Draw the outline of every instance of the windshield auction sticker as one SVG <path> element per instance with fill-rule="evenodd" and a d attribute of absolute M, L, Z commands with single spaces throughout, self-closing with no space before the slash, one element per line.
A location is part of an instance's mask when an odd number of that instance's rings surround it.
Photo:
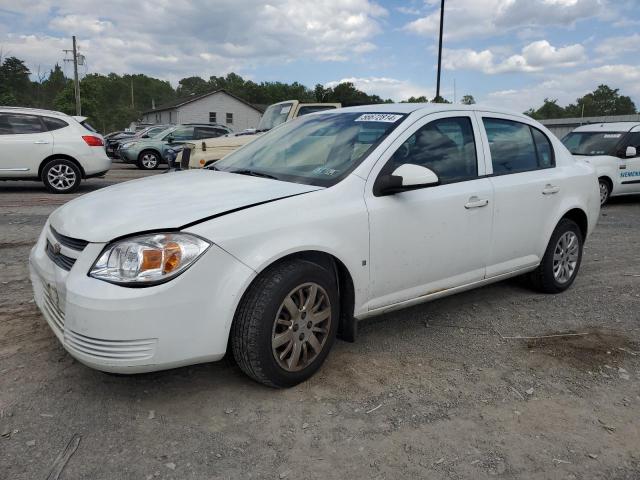
<path fill-rule="evenodd" d="M 623 135 L 621 134 L 605 134 L 604 133 L 603 138 L 619 138 Z"/>
<path fill-rule="evenodd" d="M 392 114 L 373 113 L 371 114 L 364 114 L 354 120 L 357 122 L 382 122 L 393 123 L 402 118 L 402 115 Z"/>

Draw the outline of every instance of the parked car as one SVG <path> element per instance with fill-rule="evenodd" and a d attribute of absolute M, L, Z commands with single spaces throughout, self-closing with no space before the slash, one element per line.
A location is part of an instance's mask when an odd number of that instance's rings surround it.
<path fill-rule="evenodd" d="M 337 334 L 353 341 L 358 320 L 523 274 L 542 292 L 559 293 L 570 287 L 578 274 L 585 240 L 595 227 L 600 207 L 597 178 L 591 165 L 573 157 L 560 141 L 534 120 L 522 114 L 455 105 L 429 104 L 385 104 L 323 112 L 301 117 L 266 134 L 207 169 L 177 172 L 124 183 L 87 194 L 53 211 L 29 257 L 35 301 L 63 346 L 80 362 L 100 370 L 123 373 L 158 370 L 223 358 L 228 345 L 242 370 L 256 381 L 275 387 L 290 387 L 310 377 L 325 360 Z"/>
<path fill-rule="evenodd" d="M 640 122 L 620 122 L 618 123 L 604 123 L 580 126 L 564 137 L 562 141 L 572 154 L 584 159 L 595 167 L 599 180 L 600 195 L 601 205 L 605 204 L 611 196 L 635 194 L 640 194 Z"/>
<path fill-rule="evenodd" d="M 262 134 L 281 124 L 303 115 L 326 110 L 341 108 L 341 103 L 301 103 L 297 100 L 289 100 L 274 104 L 268 107 L 263 115 L 257 128 L 248 130 L 223 137 L 206 139 L 196 143 L 190 143 L 183 149 L 189 149 L 188 154 L 183 153 L 177 155 L 176 164 L 181 165 L 183 169 L 194 168 L 200 168 L 214 163 L 228 154 L 257 138 Z M 188 161 L 182 161 L 188 156 Z"/>
<path fill-rule="evenodd" d="M 54 193 L 70 193 L 78 189 L 82 179 L 104 175 L 111 168 L 111 161 L 105 153 L 103 138 L 87 122 L 85 117 L 73 117 L 60 112 L 28 108 L 0 107 L 0 180 L 21 180 L 28 179 L 42 181 L 48 190 Z"/>
<path fill-rule="evenodd" d="M 105 137 L 105 148 L 108 155 L 113 158 L 119 158 L 117 153 L 122 143 L 137 141 L 141 139 L 150 138 L 159 133 L 171 127 L 171 125 L 157 125 L 153 126 L 150 126 L 135 132 L 122 132 L 118 135 L 115 135 L 107 139 Z"/>
<path fill-rule="evenodd" d="M 161 162 L 166 162 L 165 153 L 167 148 L 175 149 L 176 145 L 181 145 L 191 140 L 196 140 L 225 135 L 231 133 L 231 129 L 223 125 L 211 124 L 191 124 L 187 125 L 179 125 L 167 128 L 158 133 L 147 138 L 133 139 L 129 141 L 122 143 L 116 153 L 125 163 L 135 163 L 140 169 L 151 170 L 157 168 Z"/>

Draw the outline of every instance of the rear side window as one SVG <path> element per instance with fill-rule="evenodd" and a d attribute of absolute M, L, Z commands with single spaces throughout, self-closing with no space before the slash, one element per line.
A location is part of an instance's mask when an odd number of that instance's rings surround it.
<path fill-rule="evenodd" d="M 482 118 L 487 133 L 492 161 L 494 175 L 500 175 L 538 170 L 554 166 L 553 149 L 549 140 L 542 132 L 526 124 L 509 120 L 490 118 Z"/>
<path fill-rule="evenodd" d="M 11 134 L 32 134 L 45 132 L 45 128 L 39 116 L 18 114 L 0 114 L 0 134 L 8 135 Z"/>
<path fill-rule="evenodd" d="M 304 106 L 300 107 L 298 111 L 297 116 L 300 116 L 316 112 L 328 110 L 337 108 L 335 107 L 337 106 L 329 105 L 331 106 L 320 105 L 317 105 L 313 106 Z"/>
<path fill-rule="evenodd" d="M 55 118 L 49 117 L 42 117 L 42 119 L 44 123 L 48 130 L 48 131 L 52 131 L 64 128 L 68 126 L 68 123 L 63 120 Z"/>

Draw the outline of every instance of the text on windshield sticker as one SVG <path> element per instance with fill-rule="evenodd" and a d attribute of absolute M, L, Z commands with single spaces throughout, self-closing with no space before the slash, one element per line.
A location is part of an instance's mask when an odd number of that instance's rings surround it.
<path fill-rule="evenodd" d="M 290 104 L 289 106 L 285 106 L 281 108 L 280 114 L 288 114 L 291 109 L 291 108 Z"/>
<path fill-rule="evenodd" d="M 392 114 L 387 114 L 376 113 L 372 114 L 364 114 L 354 120 L 357 122 L 382 122 L 393 123 L 397 121 L 398 119 L 402 118 L 402 115 Z"/>
<path fill-rule="evenodd" d="M 605 138 L 620 138 L 622 134 L 618 134 L 620 133 L 616 134 L 606 134 L 602 137 Z"/>

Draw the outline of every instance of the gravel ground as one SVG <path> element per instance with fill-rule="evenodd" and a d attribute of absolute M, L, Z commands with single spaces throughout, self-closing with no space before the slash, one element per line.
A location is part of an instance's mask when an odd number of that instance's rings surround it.
<path fill-rule="evenodd" d="M 562 295 L 548 296 L 532 292 L 515 279 L 363 322 L 356 344 L 337 342 L 323 369 L 311 380 L 290 390 L 271 390 L 248 380 L 230 360 L 133 377 L 107 375 L 80 365 L 63 350 L 33 303 L 27 265 L 28 254 L 49 213 L 73 196 L 48 195 L 38 183 L 1 182 L 0 197 L 0 478 L 17 479 L 47 478 L 57 458 L 74 439 L 80 441 L 59 479 L 202 479 L 273 478 L 279 479 L 416 478 L 639 479 L 640 471 L 640 196 L 613 200 L 603 211 L 597 230 L 587 244 L 581 272 L 574 286 Z M 78 195 L 145 174 L 129 166 L 116 165 L 106 178 L 86 181 Z"/>

